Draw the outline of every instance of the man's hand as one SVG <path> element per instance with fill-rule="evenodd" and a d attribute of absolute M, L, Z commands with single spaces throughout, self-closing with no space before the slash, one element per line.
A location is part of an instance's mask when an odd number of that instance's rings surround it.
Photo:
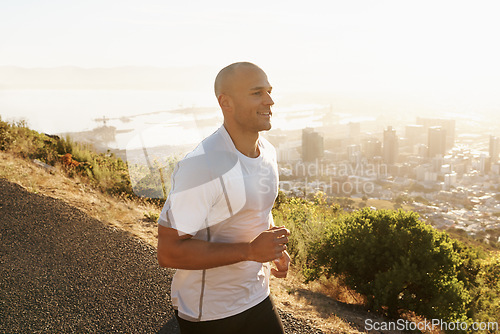
<path fill-rule="evenodd" d="M 254 239 L 250 242 L 249 249 L 249 260 L 263 263 L 266 262 L 279 259 L 283 256 L 287 248 L 286 244 L 288 241 L 288 235 L 291 233 L 283 226 L 281 227 L 273 227 L 261 233 Z"/>
<path fill-rule="evenodd" d="M 271 272 L 275 277 L 280 278 L 286 278 L 289 267 L 290 262 L 290 258 L 289 254 L 285 251 L 284 251 L 282 256 L 279 258 L 273 261 L 276 266 L 277 269 L 271 268 Z"/>

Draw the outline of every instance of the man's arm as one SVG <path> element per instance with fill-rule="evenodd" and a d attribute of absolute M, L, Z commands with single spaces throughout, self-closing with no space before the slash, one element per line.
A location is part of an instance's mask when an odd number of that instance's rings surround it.
<path fill-rule="evenodd" d="M 247 261 L 266 262 L 281 258 L 286 250 L 286 244 L 288 240 L 289 231 L 283 227 L 270 229 L 263 232 L 250 242 L 246 243 L 216 243 L 193 239 L 191 235 L 186 235 L 180 236 L 177 230 L 159 225 L 158 226 L 158 240 L 157 255 L 160 266 L 181 269 L 196 270 L 207 269 L 232 264 L 243 261 Z"/>

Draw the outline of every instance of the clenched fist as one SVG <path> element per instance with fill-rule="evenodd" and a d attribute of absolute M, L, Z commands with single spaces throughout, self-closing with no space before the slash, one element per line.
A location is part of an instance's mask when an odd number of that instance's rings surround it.
<path fill-rule="evenodd" d="M 288 237 L 290 234 L 289 230 L 283 226 L 281 227 L 273 227 L 261 233 L 255 238 L 250 243 L 249 260 L 263 263 L 281 258 L 287 248 L 286 244 L 288 241 Z"/>

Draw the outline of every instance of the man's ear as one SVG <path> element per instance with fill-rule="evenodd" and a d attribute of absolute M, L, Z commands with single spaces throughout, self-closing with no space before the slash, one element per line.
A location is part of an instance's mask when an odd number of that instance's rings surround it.
<path fill-rule="evenodd" d="M 224 94 L 220 94 L 218 98 L 219 105 L 221 109 L 224 113 L 232 111 L 233 107 L 232 99 L 228 95 Z"/>

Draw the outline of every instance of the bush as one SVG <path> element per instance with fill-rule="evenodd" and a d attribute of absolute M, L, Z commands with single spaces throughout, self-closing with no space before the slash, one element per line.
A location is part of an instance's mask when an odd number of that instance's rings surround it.
<path fill-rule="evenodd" d="M 152 222 L 157 222 L 159 218 L 159 213 L 150 211 L 149 211 L 145 213 L 144 212 L 144 216 L 147 221 Z"/>
<path fill-rule="evenodd" d="M 0 151 L 4 151 L 8 150 L 14 141 L 15 139 L 11 132 L 11 127 L 8 123 L 1 121 L 1 117 L 0 120 Z"/>
<path fill-rule="evenodd" d="M 477 322 L 497 322 L 500 318 L 500 255 L 496 256 L 483 264 L 477 277 L 477 285 L 473 291 L 473 302 L 471 306 L 471 317 Z"/>
<path fill-rule="evenodd" d="M 4 150 L 29 160 L 38 159 L 48 164 L 53 166 L 60 162 L 62 163 L 63 169 L 70 178 L 78 175 L 91 184 L 102 191 L 115 195 L 133 195 L 133 192 L 128 172 L 127 164 L 120 159 L 100 153 L 96 153 L 91 145 L 78 143 L 73 142 L 69 137 L 62 139 L 57 136 L 51 136 L 39 133 L 36 131 L 29 129 L 25 121 L 21 121 L 11 124 L 4 122 L 0 120 L 0 150 Z M 62 156 L 70 154 L 70 160 L 74 161 L 74 165 L 65 166 L 62 160 Z"/>
<path fill-rule="evenodd" d="M 304 273 L 308 280 L 319 278 L 322 274 L 339 276 L 348 287 L 366 296 L 369 308 L 393 317 L 399 316 L 399 311 L 408 310 L 430 319 L 441 319 L 449 321 L 463 321 L 467 319 L 467 312 L 471 297 L 469 290 L 474 283 L 479 266 L 476 259 L 463 255 L 473 252 L 448 237 L 445 233 L 439 232 L 419 220 L 419 216 L 413 212 L 364 209 L 345 216 L 341 216 L 337 222 L 329 223 L 323 236 L 311 245 L 308 255 L 307 267 Z"/>
<path fill-rule="evenodd" d="M 301 267 L 305 264 L 307 253 L 311 243 L 317 240 L 323 233 L 326 222 L 330 221 L 336 218 L 340 209 L 338 205 L 329 203 L 328 199 L 324 193 L 319 192 L 313 196 L 313 200 L 311 201 L 295 197 L 287 198 L 283 192 L 279 192 L 278 196 L 273 209 L 273 217 L 276 226 L 285 225 L 290 231 L 289 241 L 287 245 L 289 253 L 294 264 Z"/>

